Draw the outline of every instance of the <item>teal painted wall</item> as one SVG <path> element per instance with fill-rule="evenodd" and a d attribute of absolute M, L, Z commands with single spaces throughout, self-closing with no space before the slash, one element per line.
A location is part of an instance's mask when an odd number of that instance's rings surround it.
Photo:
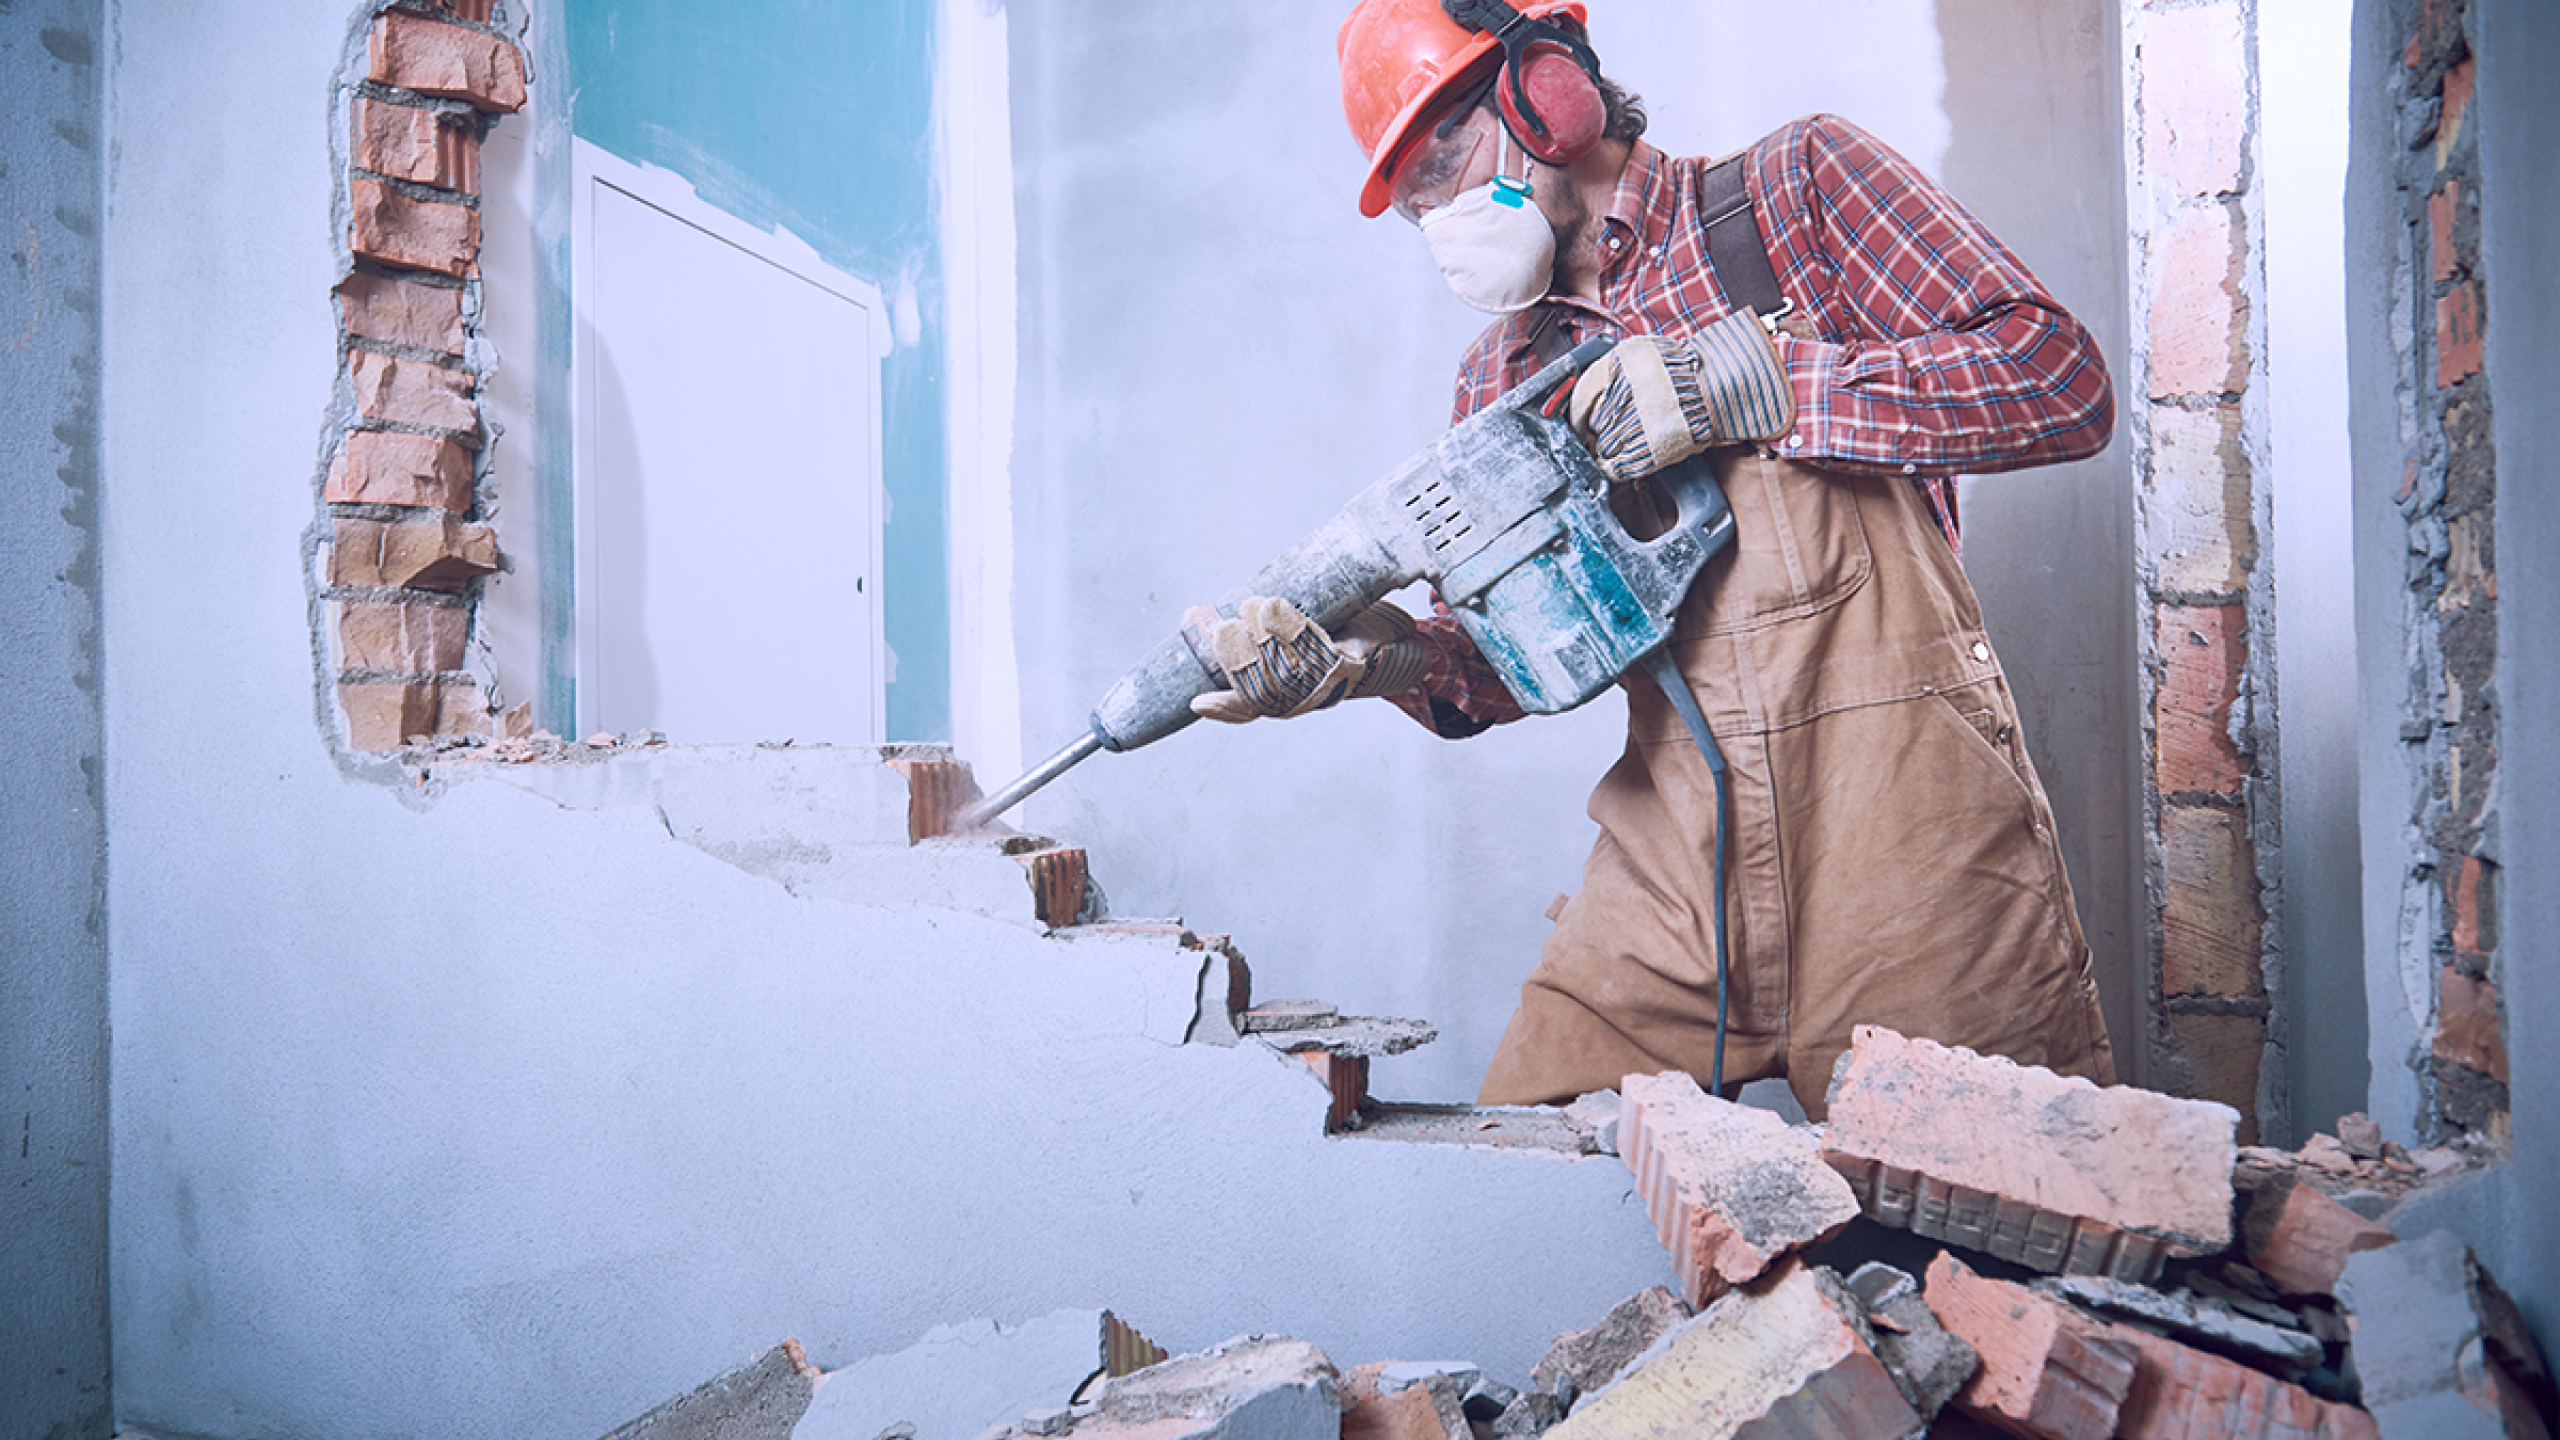
<path fill-rule="evenodd" d="M 948 739 L 951 691 L 947 562 L 944 275 L 937 245 L 933 138 L 934 8 L 929 0 L 738 0 L 716 7 L 670 0 L 564 0 L 572 132 L 627 160 L 661 166 L 686 178 L 706 201 L 758 226 L 789 228 L 830 263 L 879 286 L 900 332 L 882 374 L 885 490 L 884 629 L 896 664 L 886 695 L 889 739 Z"/>

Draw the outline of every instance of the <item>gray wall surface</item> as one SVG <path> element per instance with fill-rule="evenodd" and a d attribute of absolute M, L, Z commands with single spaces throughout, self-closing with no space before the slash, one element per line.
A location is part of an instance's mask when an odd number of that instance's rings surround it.
<path fill-rule="evenodd" d="M 1076 5 L 1035 0 L 1011 5 L 1022 353 L 1015 487 L 1025 746 L 1036 757 L 1073 738 L 1108 682 L 1173 628 L 1185 606 L 1212 601 L 1446 426 L 1456 356 L 1485 319 L 1451 297 L 1410 225 L 1356 214 L 1360 158 L 1341 117 L 1333 36 L 1345 6 Z M 1315 995 L 1357 1012 L 1429 1019 L 1442 1040 L 1379 1065 L 1374 1087 L 1393 1098 L 1471 1098 L 1546 932 L 1549 901 L 1576 886 L 1593 833 L 1582 804 L 1623 741 L 1623 701 L 1613 692 L 1578 712 L 1447 744 L 1380 703 L 1231 731 L 1202 725 L 1146 750 L 1092 759 L 1026 807 L 1030 826 L 1087 844 L 1116 910 L 1234 932 L 1268 995 Z M 2120 372 L 2125 320 L 2119 130 L 2112 9 L 2098 0 L 1600 6 L 1592 37 L 1606 68 L 1648 100 L 1652 141 L 1675 154 L 1722 154 L 1812 110 L 1845 114 L 1947 181 L 2093 327 Z M 2017 687 L 2119 1031 L 2135 995 L 2129 485 L 2122 445 L 2088 464 L 1983 480 L 1967 491 L 1968 564 Z M 1816 58 L 1772 65 L 1766 36 L 1806 30 L 1827 37 Z"/>
<path fill-rule="evenodd" d="M 98 648 L 98 363 L 103 5 L 95 0 L 37 0 L 0 9 L 0 227 L 0 555 L 0 615 L 8 618 L 9 654 L 0 667 L 0 1049 L 0 1440 L 101 1440 L 112 1432 L 107 1297 L 108 1131 L 107 981 Z"/>

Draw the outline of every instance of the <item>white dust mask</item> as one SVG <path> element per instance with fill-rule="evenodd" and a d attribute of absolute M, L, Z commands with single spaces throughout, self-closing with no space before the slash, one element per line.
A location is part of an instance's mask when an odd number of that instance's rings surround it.
<path fill-rule="evenodd" d="M 1437 264 L 1457 296 L 1476 309 L 1503 315 L 1527 308 L 1545 296 L 1552 282 L 1556 239 L 1551 225 L 1533 199 L 1529 181 L 1498 172 L 1508 164 L 1508 134 L 1505 130 L 1496 177 L 1423 215 L 1418 224 Z"/>

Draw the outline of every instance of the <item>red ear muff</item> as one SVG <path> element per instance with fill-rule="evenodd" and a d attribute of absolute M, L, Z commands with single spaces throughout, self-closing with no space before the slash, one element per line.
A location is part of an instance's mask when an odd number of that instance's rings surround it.
<path fill-rule="evenodd" d="M 1606 105 L 1594 80 L 1579 58 L 1563 45 L 1548 41 L 1533 41 L 1504 72 L 1496 90 L 1501 115 L 1515 138 L 1530 155 L 1549 165 L 1566 166 L 1590 151 L 1601 139 L 1606 125 Z"/>

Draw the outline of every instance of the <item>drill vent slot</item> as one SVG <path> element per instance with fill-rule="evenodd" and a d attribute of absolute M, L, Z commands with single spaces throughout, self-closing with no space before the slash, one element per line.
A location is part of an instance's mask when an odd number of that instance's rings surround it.
<path fill-rule="evenodd" d="M 1434 552 L 1446 552 L 1471 532 L 1472 526 L 1456 497 L 1441 479 L 1436 477 L 1404 499 L 1409 516 Z"/>

